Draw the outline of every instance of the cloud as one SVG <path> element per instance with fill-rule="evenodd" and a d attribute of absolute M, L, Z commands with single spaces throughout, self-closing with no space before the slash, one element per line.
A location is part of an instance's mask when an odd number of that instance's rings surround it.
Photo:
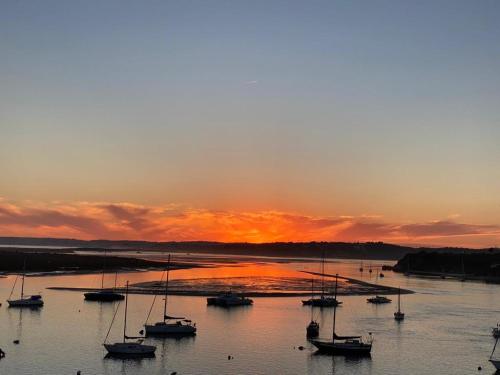
<path fill-rule="evenodd" d="M 465 224 L 448 221 L 437 221 L 423 224 L 414 224 L 402 225 L 400 228 L 400 232 L 405 234 L 410 237 L 423 237 L 446 236 L 455 236 L 472 235 L 491 234 L 498 233 L 500 227 L 492 225 Z"/>
<path fill-rule="evenodd" d="M 490 225 L 459 223 L 450 219 L 420 223 L 394 223 L 386 222 L 378 215 L 346 216 L 315 216 L 277 211 L 238 212 L 202 209 L 174 204 L 155 206 L 146 206 L 129 203 L 89 202 L 34 202 L 12 203 L 3 198 L 0 202 L 0 236 L 42 236 L 65 237 L 88 239 L 118 239 L 164 241 L 202 240 L 236 242 L 315 241 L 383 241 L 397 243 L 419 243 L 461 246 L 490 246 L 500 241 L 500 225 Z"/>

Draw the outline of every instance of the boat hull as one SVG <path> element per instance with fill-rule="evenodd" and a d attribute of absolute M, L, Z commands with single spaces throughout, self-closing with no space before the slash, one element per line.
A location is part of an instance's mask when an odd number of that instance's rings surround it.
<path fill-rule="evenodd" d="M 42 307 L 44 303 L 41 299 L 34 299 L 36 300 L 30 299 L 20 299 L 18 300 L 8 300 L 9 307 L 29 307 L 33 308 Z"/>
<path fill-rule="evenodd" d="M 489 362 L 492 363 L 493 366 L 498 370 L 500 370 L 500 360 L 494 359 L 490 359 Z"/>
<path fill-rule="evenodd" d="M 368 303 L 377 304 L 383 304 L 390 303 L 393 301 L 390 299 L 385 297 L 375 296 L 377 297 L 368 298 L 367 301 Z"/>
<path fill-rule="evenodd" d="M 398 321 L 400 321 L 404 320 L 405 316 L 405 315 L 406 314 L 402 313 L 395 312 L 394 315 L 394 319 Z"/>
<path fill-rule="evenodd" d="M 215 297 L 209 297 L 211 298 L 207 298 L 207 305 L 220 306 L 224 307 L 243 306 L 248 306 L 253 304 L 253 301 L 249 299 L 226 299 Z"/>
<path fill-rule="evenodd" d="M 322 307 L 337 307 L 339 306 L 343 303 L 333 298 L 326 298 L 320 299 L 322 298 L 316 298 L 318 299 L 314 299 L 304 300 L 302 301 L 303 305 L 309 306 Z"/>
<path fill-rule="evenodd" d="M 125 297 L 121 294 L 120 294 L 113 292 L 89 292 L 84 294 L 84 296 L 85 300 L 90 301 L 110 302 L 114 301 L 123 300 Z"/>
<path fill-rule="evenodd" d="M 108 351 L 109 355 L 115 356 L 119 356 L 128 357 L 126 356 L 135 357 L 143 357 L 154 356 L 156 350 L 156 346 L 146 345 L 139 343 L 116 343 L 112 344 L 104 344 L 105 349 Z"/>
<path fill-rule="evenodd" d="M 372 346 L 371 344 L 363 343 L 355 344 L 331 342 L 319 341 L 312 341 L 313 345 L 317 347 L 320 352 L 330 354 L 336 355 L 359 356 L 366 356 L 370 355 Z"/>
<path fill-rule="evenodd" d="M 189 325 L 181 325 L 174 323 L 168 323 L 164 324 L 162 323 L 152 325 L 145 325 L 145 331 L 147 336 L 151 336 L 156 335 L 160 336 L 164 335 L 166 336 L 170 335 L 175 336 L 188 336 L 195 335 L 197 330 L 196 327 Z"/>

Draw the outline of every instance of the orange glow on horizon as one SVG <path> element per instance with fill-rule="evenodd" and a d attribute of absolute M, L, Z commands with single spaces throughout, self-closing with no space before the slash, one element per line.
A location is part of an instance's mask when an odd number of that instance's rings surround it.
<path fill-rule="evenodd" d="M 341 241 L 351 242 L 378 241 L 397 243 L 407 243 L 481 247 L 492 246 L 500 240 L 500 227 L 495 225 L 465 224 L 449 220 L 433 221 L 422 223 L 406 223 L 402 224 L 385 222 L 381 217 L 320 217 L 279 211 L 241 212 L 216 211 L 175 205 L 155 206 L 145 206 L 129 203 L 80 202 L 70 203 L 55 202 L 51 204 L 32 202 L 21 205 L 0 200 L 0 236 L 54 237 L 59 238 L 164 241 L 195 241 L 246 242 L 255 243 L 278 242 Z"/>

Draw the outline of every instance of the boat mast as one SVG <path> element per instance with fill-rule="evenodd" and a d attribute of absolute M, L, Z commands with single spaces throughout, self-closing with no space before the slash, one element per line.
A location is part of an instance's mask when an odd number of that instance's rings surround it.
<path fill-rule="evenodd" d="M 103 289 L 104 281 L 105 270 L 106 264 L 106 250 L 104 250 L 104 257 L 103 266 L 101 282 L 101 290 Z"/>
<path fill-rule="evenodd" d="M 118 273 L 116 270 L 115 275 L 114 286 L 113 290 L 115 291 L 116 290 L 117 280 L 117 273 Z"/>
<path fill-rule="evenodd" d="M 398 313 L 399 313 L 401 312 L 400 307 L 400 288 L 398 288 Z"/>
<path fill-rule="evenodd" d="M 313 321 L 313 306 L 314 306 L 313 302 L 314 296 L 314 278 L 312 278 L 311 281 L 311 321 Z"/>
<path fill-rule="evenodd" d="M 336 310 L 337 306 L 335 303 L 334 307 L 333 322 L 332 342 L 333 344 L 335 340 L 335 336 L 336 318 Z M 334 295 L 335 300 L 337 300 L 337 294 L 338 278 L 338 274 L 336 274 L 335 282 L 335 286 Z"/>
<path fill-rule="evenodd" d="M 24 285 L 25 279 L 26 263 L 26 258 L 24 258 L 23 269 L 22 279 L 21 294 L 21 299 L 23 299 L 24 293 Z"/>
<path fill-rule="evenodd" d="M 490 356 L 490 359 L 492 359 L 495 352 L 495 350 L 499 339 L 497 336 L 494 347 Z"/>
<path fill-rule="evenodd" d="M 336 312 L 337 304 L 334 305 L 333 323 L 332 342 L 333 344 L 335 340 L 335 335 L 336 317 Z M 338 274 L 336 274 L 335 282 L 335 286 L 334 297 L 336 301 L 337 299 L 337 294 L 338 278 Z"/>
<path fill-rule="evenodd" d="M 123 343 L 127 342 L 126 341 L 126 335 L 127 317 L 128 299 L 128 294 L 129 282 L 127 279 L 126 285 L 125 304 L 124 322 L 123 337 Z"/>
<path fill-rule="evenodd" d="M 168 298 L 168 293 L 169 279 L 170 263 L 170 259 L 171 255 L 169 254 L 168 258 L 167 271 L 166 283 L 165 292 L 164 309 L 163 316 L 163 320 L 165 323 L 166 319 L 167 306 Z"/>
<path fill-rule="evenodd" d="M 322 287 L 321 294 L 321 298 L 324 298 L 324 279 L 325 261 L 325 252 L 323 249 L 322 256 L 322 260 L 321 269 L 322 279 L 321 284 L 322 282 L 321 289 Z"/>

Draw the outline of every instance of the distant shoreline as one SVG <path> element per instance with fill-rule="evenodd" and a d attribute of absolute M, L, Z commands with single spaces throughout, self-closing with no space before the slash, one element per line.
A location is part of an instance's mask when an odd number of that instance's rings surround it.
<path fill-rule="evenodd" d="M 163 270 L 166 266 L 166 262 L 147 260 L 139 258 L 110 256 L 104 257 L 100 255 L 82 255 L 70 253 L 54 252 L 22 251 L 18 250 L 13 252 L 11 249 L 0 249 L 0 271 L 4 274 L 12 274 L 22 272 L 25 263 L 26 273 L 31 274 L 35 273 L 43 275 L 58 274 L 72 274 L 95 273 L 104 271 L 109 272 L 137 271 L 143 269 L 154 269 Z M 171 269 L 184 269 L 197 267 L 201 267 L 201 264 L 191 263 L 171 262 Z"/>
<path fill-rule="evenodd" d="M 165 242 L 105 240 L 85 240 L 50 238 L 13 237 L 0 237 L 0 251 L 6 246 L 29 246 L 34 248 L 28 250 L 36 249 L 36 246 L 45 247 L 45 251 L 50 247 L 51 252 L 94 251 L 123 251 L 130 250 L 141 251 L 197 253 L 237 255 L 260 256 L 283 258 L 320 258 L 324 253 L 326 258 L 372 260 L 398 260 L 407 254 L 411 254 L 425 251 L 443 253 L 475 253 L 489 251 L 498 251 L 498 249 L 476 249 L 452 247 L 435 248 L 431 247 L 415 247 L 398 245 L 379 242 L 350 243 L 346 242 L 285 242 L 263 243 L 230 243 L 203 241 L 191 241 L 179 242 L 175 241 Z"/>
<path fill-rule="evenodd" d="M 394 272 L 397 272 L 420 277 L 448 279 L 454 279 L 464 281 L 482 281 L 490 283 L 500 283 L 500 253 L 494 251 L 486 252 L 450 254 L 445 254 L 434 252 L 422 252 L 415 254 L 409 254 L 399 260 L 393 268 Z"/>

